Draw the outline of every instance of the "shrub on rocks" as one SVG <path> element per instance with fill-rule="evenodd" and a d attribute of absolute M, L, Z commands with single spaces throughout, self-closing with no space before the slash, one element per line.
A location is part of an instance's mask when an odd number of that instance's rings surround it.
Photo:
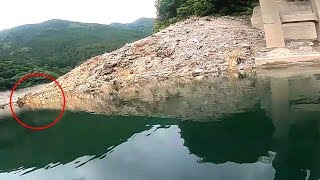
<path fill-rule="evenodd" d="M 253 8 L 258 2 L 258 0 L 156 0 L 157 16 L 157 20 L 155 24 L 155 31 L 158 31 L 170 25 L 171 24 L 183 19 L 187 18 L 191 16 L 198 16 L 221 15 L 242 15 L 251 13 Z"/>

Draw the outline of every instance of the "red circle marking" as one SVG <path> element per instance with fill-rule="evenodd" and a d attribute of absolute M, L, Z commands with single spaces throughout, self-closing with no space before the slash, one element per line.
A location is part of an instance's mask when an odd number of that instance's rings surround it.
<path fill-rule="evenodd" d="M 24 127 L 28 129 L 34 130 L 38 130 L 38 131 L 47 129 L 55 125 L 62 117 L 65 111 L 66 104 L 66 100 L 64 92 L 61 86 L 56 80 L 54 77 L 41 73 L 32 73 L 34 74 L 29 74 L 22 77 L 19 81 L 15 83 L 14 87 L 12 89 L 10 96 L 10 108 L 12 115 L 17 122 Z M 59 115 L 58 116 L 53 122 L 47 125 L 38 127 L 34 127 L 26 124 L 20 120 L 14 112 L 12 102 L 12 97 L 14 92 L 19 85 L 24 81 L 31 77 L 44 77 L 50 80 L 56 84 L 59 88 L 61 90 L 63 101 L 63 105 Z"/>

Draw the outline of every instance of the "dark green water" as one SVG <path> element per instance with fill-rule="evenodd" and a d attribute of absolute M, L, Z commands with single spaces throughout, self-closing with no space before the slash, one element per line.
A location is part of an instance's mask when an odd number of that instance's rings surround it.
<path fill-rule="evenodd" d="M 282 79 L 263 79 L 254 85 L 257 103 L 254 107 L 245 110 L 226 113 L 218 118 L 209 118 L 204 121 L 184 121 L 172 118 L 159 118 L 128 116 L 107 116 L 81 112 L 66 112 L 63 118 L 57 125 L 50 129 L 38 132 L 26 130 L 19 125 L 10 117 L 0 117 L 0 179 L 9 180 L 21 179 L 40 180 L 126 180 L 196 180 L 311 180 L 320 179 L 320 78 L 314 76 L 300 78 Z M 54 111 L 39 111 L 33 112 L 23 111 L 18 116 L 34 125 L 47 119 L 53 119 L 58 113 Z"/>

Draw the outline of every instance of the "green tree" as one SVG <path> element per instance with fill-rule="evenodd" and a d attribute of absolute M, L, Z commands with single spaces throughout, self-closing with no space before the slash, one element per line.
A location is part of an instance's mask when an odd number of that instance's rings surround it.
<path fill-rule="evenodd" d="M 158 31 L 177 21 L 196 15 L 197 16 L 220 15 L 241 15 L 251 13 L 253 8 L 259 0 L 157 0 L 156 4 L 157 12 L 157 18 L 154 31 Z"/>

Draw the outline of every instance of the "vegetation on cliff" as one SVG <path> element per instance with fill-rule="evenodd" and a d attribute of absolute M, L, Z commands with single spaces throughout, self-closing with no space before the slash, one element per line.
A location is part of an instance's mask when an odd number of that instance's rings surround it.
<path fill-rule="evenodd" d="M 106 52 L 110 52 L 121 47 L 126 44 L 148 36 L 152 34 L 153 26 L 153 19 L 143 18 L 129 24 L 122 24 L 116 23 L 109 25 L 93 24 L 74 22 L 62 20 L 50 20 L 39 24 L 25 25 L 8 30 L 0 31 L 0 90 L 4 90 L 12 88 L 13 84 L 22 76 L 31 72 L 40 72 L 49 74 L 58 77 L 64 74 L 85 60 L 89 58 Z M 25 85 L 37 84 L 39 82 L 31 82 Z"/>
<path fill-rule="evenodd" d="M 191 16 L 198 16 L 221 15 L 225 15 L 246 14 L 251 13 L 253 8 L 256 4 L 258 0 L 156 0 L 157 16 L 157 20 L 155 24 L 155 31 L 158 31 L 164 28 L 173 23 Z"/>

